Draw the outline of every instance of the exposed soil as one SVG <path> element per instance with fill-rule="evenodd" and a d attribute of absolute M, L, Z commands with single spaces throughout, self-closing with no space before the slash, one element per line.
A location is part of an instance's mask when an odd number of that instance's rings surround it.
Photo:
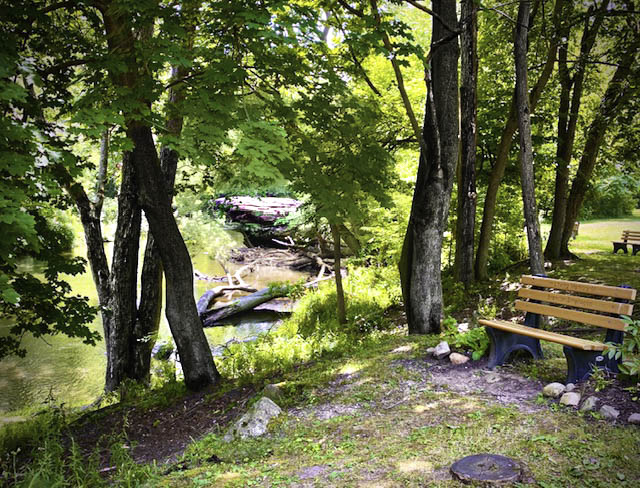
<path fill-rule="evenodd" d="M 168 406 L 145 409 L 115 405 L 87 414 L 70 426 L 70 434 L 81 449 L 90 454 L 98 445 L 104 454 L 102 461 L 104 469 L 108 470 L 111 466 L 106 453 L 109 453 L 107 442 L 115 436 L 125 434 L 132 449 L 131 455 L 137 462 L 144 463 L 155 461 L 159 463 L 171 463 L 181 456 L 189 443 L 209 433 L 219 431 L 230 421 L 243 413 L 248 400 L 255 395 L 255 390 L 251 386 L 232 390 L 220 397 L 214 397 L 211 391 L 206 390 L 189 394 Z"/>

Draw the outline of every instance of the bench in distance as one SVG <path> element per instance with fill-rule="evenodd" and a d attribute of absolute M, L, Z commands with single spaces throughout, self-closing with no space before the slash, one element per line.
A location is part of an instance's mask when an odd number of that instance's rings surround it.
<path fill-rule="evenodd" d="M 613 241 L 613 253 L 615 254 L 619 250 L 623 250 L 626 255 L 628 253 L 627 248 L 627 244 L 630 244 L 632 247 L 632 255 L 636 255 L 640 250 L 640 231 L 626 230 L 622 232 L 621 241 Z"/>

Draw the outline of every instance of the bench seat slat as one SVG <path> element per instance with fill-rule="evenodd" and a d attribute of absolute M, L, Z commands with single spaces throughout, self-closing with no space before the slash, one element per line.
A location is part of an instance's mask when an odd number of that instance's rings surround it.
<path fill-rule="evenodd" d="M 629 304 L 589 298 L 578 296 L 555 293 L 527 288 L 521 288 L 518 293 L 519 297 L 547 302 L 574 307 L 621 315 L 631 315 L 633 309 L 633 305 Z"/>
<path fill-rule="evenodd" d="M 516 299 L 515 306 L 517 310 L 550 316 L 591 325 L 622 331 L 626 330 L 626 325 L 621 319 L 580 311 L 541 304 L 528 302 Z"/>
<path fill-rule="evenodd" d="M 592 351 L 604 351 L 607 346 L 603 343 L 572 337 L 557 333 L 529 327 L 511 322 L 500 320 L 488 320 L 482 319 L 477 322 L 483 325 L 510 332 L 556 343 L 583 350 Z"/>
<path fill-rule="evenodd" d="M 636 289 L 585 283 L 526 275 L 522 275 L 521 280 L 522 284 L 537 286 L 594 295 L 629 300 L 635 300 L 636 296 Z"/>

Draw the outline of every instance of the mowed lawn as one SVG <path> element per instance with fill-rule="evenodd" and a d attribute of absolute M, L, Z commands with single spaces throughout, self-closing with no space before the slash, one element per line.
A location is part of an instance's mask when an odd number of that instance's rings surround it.
<path fill-rule="evenodd" d="M 640 209 L 635 209 L 633 216 L 615 219 L 600 219 L 580 222 L 579 233 L 576 239 L 570 241 L 569 247 L 572 252 L 579 253 L 590 253 L 602 251 L 612 252 L 613 248 L 612 241 L 619 241 L 623 230 L 633 230 L 640 231 Z M 544 236 L 548 236 L 550 228 L 550 224 L 543 224 L 541 229 Z"/>

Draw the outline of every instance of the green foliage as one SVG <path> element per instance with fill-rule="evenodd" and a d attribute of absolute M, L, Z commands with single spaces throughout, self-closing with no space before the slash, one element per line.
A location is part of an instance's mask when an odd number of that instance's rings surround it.
<path fill-rule="evenodd" d="M 613 380 L 609 378 L 608 372 L 600 368 L 593 366 L 591 372 L 591 374 L 589 378 L 589 382 L 597 393 L 605 389 L 611 384 Z"/>
<path fill-rule="evenodd" d="M 80 450 L 72 437 L 68 443 L 68 420 L 64 411 L 60 408 L 50 408 L 35 419 L 27 422 L 23 430 L 30 437 L 22 437 L 22 447 L 16 447 L 4 458 L 0 460 L 2 471 L 2 480 L 16 487 L 77 487 L 138 486 L 143 482 L 153 482 L 156 478 L 156 470 L 153 466 L 137 464 L 131 456 L 131 446 L 124 433 L 114 435 L 110 438 L 100 440 L 108 446 L 107 451 L 116 470 L 108 477 L 101 476 L 99 469 L 102 451 L 99 445 L 88 455 Z M 15 463 L 15 458 L 21 451 L 32 455 L 32 461 L 29 465 L 19 466 Z"/>
<path fill-rule="evenodd" d="M 457 321 L 451 317 L 447 317 L 442 321 L 443 333 L 443 338 L 457 350 L 472 351 L 472 359 L 477 360 L 484 356 L 489 351 L 490 341 L 484 327 L 479 327 L 471 328 L 467 330 L 459 331 Z"/>
<path fill-rule="evenodd" d="M 623 345 L 608 343 L 607 354 L 609 358 L 614 358 L 618 359 L 622 358 L 622 362 L 619 367 L 623 373 L 640 378 L 640 320 L 635 320 L 628 316 L 623 316 L 623 319 L 626 324 Z"/>
<path fill-rule="evenodd" d="M 585 197 L 585 202 L 581 210 L 580 215 L 581 219 L 605 218 L 612 217 L 610 218 L 621 217 L 631 215 L 638 202 L 638 189 L 640 186 L 640 181 L 630 175 L 618 174 L 597 181 L 593 184 Z"/>
<path fill-rule="evenodd" d="M 239 378 L 254 381 L 258 378 L 289 370 L 302 362 L 328 355 L 342 355 L 355 348 L 370 335 L 391 326 L 384 312 L 390 307 L 399 303 L 400 293 L 397 282 L 397 270 L 390 268 L 359 268 L 351 270 L 345 282 L 345 288 L 350 304 L 346 325 L 342 326 L 338 323 L 335 312 L 336 300 L 335 288 L 330 283 L 321 283 L 317 290 L 309 290 L 300 300 L 293 314 L 278 329 L 263 336 L 253 342 L 232 344 L 227 347 L 222 358 L 216 358 L 216 365 L 223 375 L 230 378 Z"/>

